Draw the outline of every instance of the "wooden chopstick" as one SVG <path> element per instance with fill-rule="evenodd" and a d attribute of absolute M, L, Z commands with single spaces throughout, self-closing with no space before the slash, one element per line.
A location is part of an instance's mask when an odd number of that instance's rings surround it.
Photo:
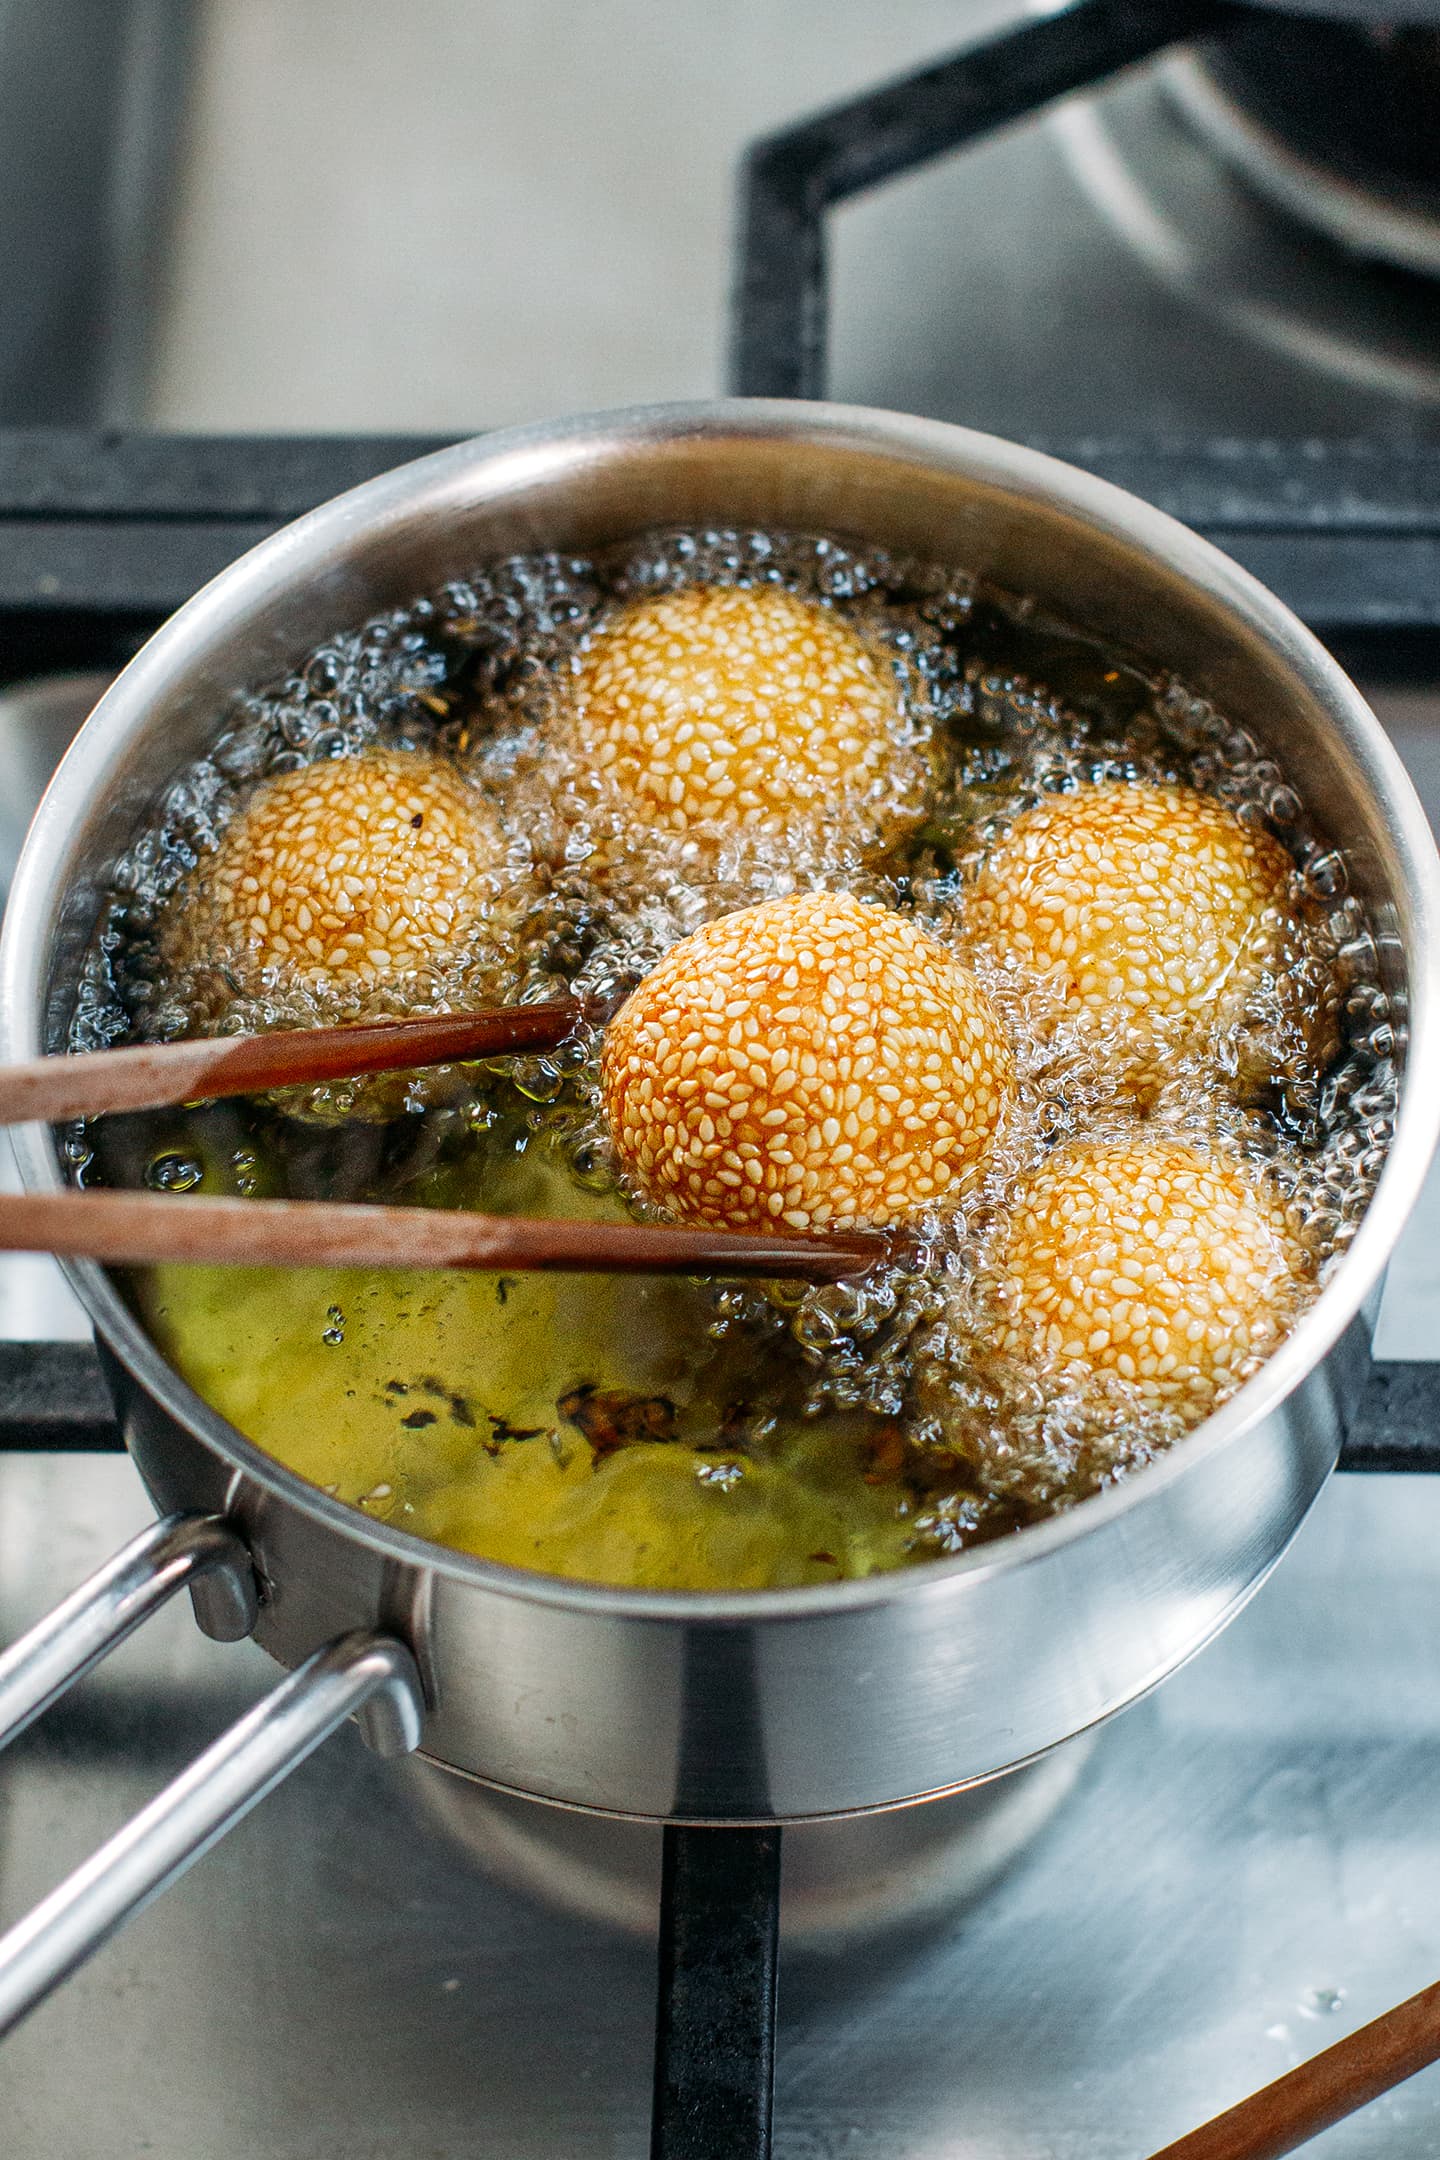
<path fill-rule="evenodd" d="M 1277 2160 L 1440 2058 L 1440 1986 L 1439 1982 L 1403 2002 L 1219 2116 L 1151 2156 L 1151 2160 Z"/>
<path fill-rule="evenodd" d="M 0 1124 L 60 1121 L 108 1112 L 140 1110 L 460 1060 L 558 1048 L 571 1039 L 586 1020 L 609 1016 L 609 1002 L 566 999 L 322 1028 L 278 1031 L 47 1057 L 0 1068 Z"/>
<path fill-rule="evenodd" d="M 0 1210 L 0 1250 L 47 1252 L 123 1265 L 175 1261 L 219 1265 L 599 1272 L 687 1274 L 829 1282 L 863 1273 L 884 1253 L 883 1240 L 860 1231 L 808 1237 L 763 1235 L 643 1224 L 491 1216 L 458 1211 L 333 1202 L 220 1198 L 105 1191 L 7 1195 Z"/>

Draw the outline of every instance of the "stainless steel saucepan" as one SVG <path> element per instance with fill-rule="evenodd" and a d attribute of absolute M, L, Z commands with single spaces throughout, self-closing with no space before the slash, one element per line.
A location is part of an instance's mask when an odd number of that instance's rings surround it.
<path fill-rule="evenodd" d="M 1440 1120 L 1435 971 L 1440 868 L 1423 814 L 1397 758 L 1351 682 L 1284 607 L 1212 546 L 1136 499 L 1038 454 L 950 426 L 840 406 L 736 401 L 641 410 L 498 435 L 426 458 L 329 504 L 255 549 L 179 611 L 107 693 L 61 766 L 27 841 L 0 945 L 0 1017 L 6 1058 L 62 1050 L 99 884 L 181 767 L 210 743 L 236 690 L 282 675 L 328 635 L 515 549 L 585 550 L 665 525 L 816 529 L 969 567 L 1194 687 L 1273 750 L 1347 860 L 1376 931 L 1405 1061 L 1399 1130 L 1367 1219 L 1322 1296 L 1262 1372 L 1172 1455 L 1076 1511 L 973 1554 L 874 1579 L 777 1592 L 661 1595 L 548 1579 L 442 1550 L 344 1507 L 269 1459 L 205 1405 L 166 1364 L 103 1271 L 86 1263 L 68 1270 L 97 1327 L 133 1456 L 164 1519 L 0 1662 L 0 1732 L 17 1729 L 182 1583 L 190 1586 L 201 1626 L 222 1639 L 253 1632 L 291 1676 L 0 1946 L 0 2024 L 17 2016 L 350 1714 L 379 1747 L 413 1749 L 504 1791 L 610 1814 L 673 1822 L 781 1822 L 893 1807 L 991 1778 L 1106 1717 L 1162 1679 L 1232 1618 L 1284 1549 L 1336 1459 L 1345 1396 L 1367 1354 L 1361 1317 L 1420 1185 Z M 52 1134 L 36 1127 L 20 1137 L 24 1177 L 37 1190 L 65 1182 Z"/>

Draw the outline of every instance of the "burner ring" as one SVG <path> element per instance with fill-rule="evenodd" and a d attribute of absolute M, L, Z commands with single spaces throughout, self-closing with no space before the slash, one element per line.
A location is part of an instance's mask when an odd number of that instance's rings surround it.
<path fill-rule="evenodd" d="M 1100 94 L 1060 104 L 1044 124 L 1076 183 L 1120 240 L 1162 283 L 1243 338 L 1360 390 L 1423 408 L 1440 403 L 1440 283 L 1397 273 L 1347 249 L 1318 245 L 1314 229 L 1283 214 L 1214 152 L 1168 94 L 1171 68 L 1188 64 L 1178 55 L 1167 68 Z"/>
<path fill-rule="evenodd" d="M 1440 183 L 1421 181 L 1377 160 L 1365 166 L 1343 150 L 1324 158 L 1280 130 L 1247 94 L 1248 80 L 1224 52 L 1172 55 L 1156 70 L 1166 92 L 1192 126 L 1254 189 L 1282 211 L 1357 255 L 1430 278 L 1440 278 Z"/>

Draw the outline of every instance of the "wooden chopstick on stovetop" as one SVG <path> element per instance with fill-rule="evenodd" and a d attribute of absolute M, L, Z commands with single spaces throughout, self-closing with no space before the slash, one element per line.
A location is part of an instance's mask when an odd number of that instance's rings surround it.
<path fill-rule="evenodd" d="M 568 999 L 330 1027 L 208 1038 L 47 1057 L 0 1068 L 0 1124 L 59 1121 L 117 1111 L 133 1111 L 459 1061 L 560 1048 L 588 1022 L 609 1017 L 610 1002 Z"/>
<path fill-rule="evenodd" d="M 1278 2160 L 1440 2058 L 1440 1986 L 1439 1982 L 1403 2002 L 1219 2116 L 1151 2156 L 1151 2160 Z"/>

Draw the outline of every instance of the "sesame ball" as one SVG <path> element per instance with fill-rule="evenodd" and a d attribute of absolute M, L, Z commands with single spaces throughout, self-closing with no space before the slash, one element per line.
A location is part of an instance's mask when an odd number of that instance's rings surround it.
<path fill-rule="evenodd" d="M 593 763 L 603 788 L 638 813 L 645 827 L 684 833 L 706 827 L 776 834 L 818 829 L 845 812 L 878 824 L 876 806 L 918 775 L 918 760 L 906 744 L 897 685 L 889 664 L 837 613 L 779 589 L 698 586 L 635 603 L 597 633 L 579 658 L 573 689 L 574 724 L 582 755 Z"/>
<path fill-rule="evenodd" d="M 1203 1415 L 1237 1387 L 1276 1345 L 1294 1308 L 1302 1257 L 1277 1195 L 1265 1184 L 1181 1144 L 1126 1142 L 1077 1146 L 1056 1155 L 1024 1179 L 1001 1238 L 1001 1351 L 1079 1373 L 1113 1374 L 1134 1384 L 1148 1402 Z"/>
<path fill-rule="evenodd" d="M 479 931 L 493 898 L 504 845 L 499 823 L 483 798 L 447 763 L 419 752 L 369 751 L 312 764 L 266 780 L 177 894 L 162 930 L 162 945 L 172 966 L 224 968 L 243 992 L 303 990 L 349 1007 L 362 1003 L 377 988 L 441 963 Z"/>
<path fill-rule="evenodd" d="M 992 1009 L 974 978 L 934 941 L 895 913 L 844 893 L 811 893 L 763 903 L 712 922 L 677 945 L 642 982 L 607 1030 L 601 1083 L 616 1147 L 644 1194 L 680 1219 L 697 1225 L 738 1229 L 896 1223 L 954 1197 L 995 1140 L 1013 1090 L 1011 1054 Z"/>
<path fill-rule="evenodd" d="M 1064 1017 L 1099 1030 L 1126 1029 L 1132 1052 L 1142 1060 L 1157 1048 L 1197 1049 L 1242 1018 L 1266 975 L 1279 982 L 1294 921 L 1290 902 L 1294 866 L 1277 840 L 1240 822 L 1225 805 L 1190 788 L 1118 782 L 1100 784 L 1048 799 L 1020 816 L 984 859 L 966 900 L 966 924 L 972 939 L 1012 975 L 1057 992 Z"/>

